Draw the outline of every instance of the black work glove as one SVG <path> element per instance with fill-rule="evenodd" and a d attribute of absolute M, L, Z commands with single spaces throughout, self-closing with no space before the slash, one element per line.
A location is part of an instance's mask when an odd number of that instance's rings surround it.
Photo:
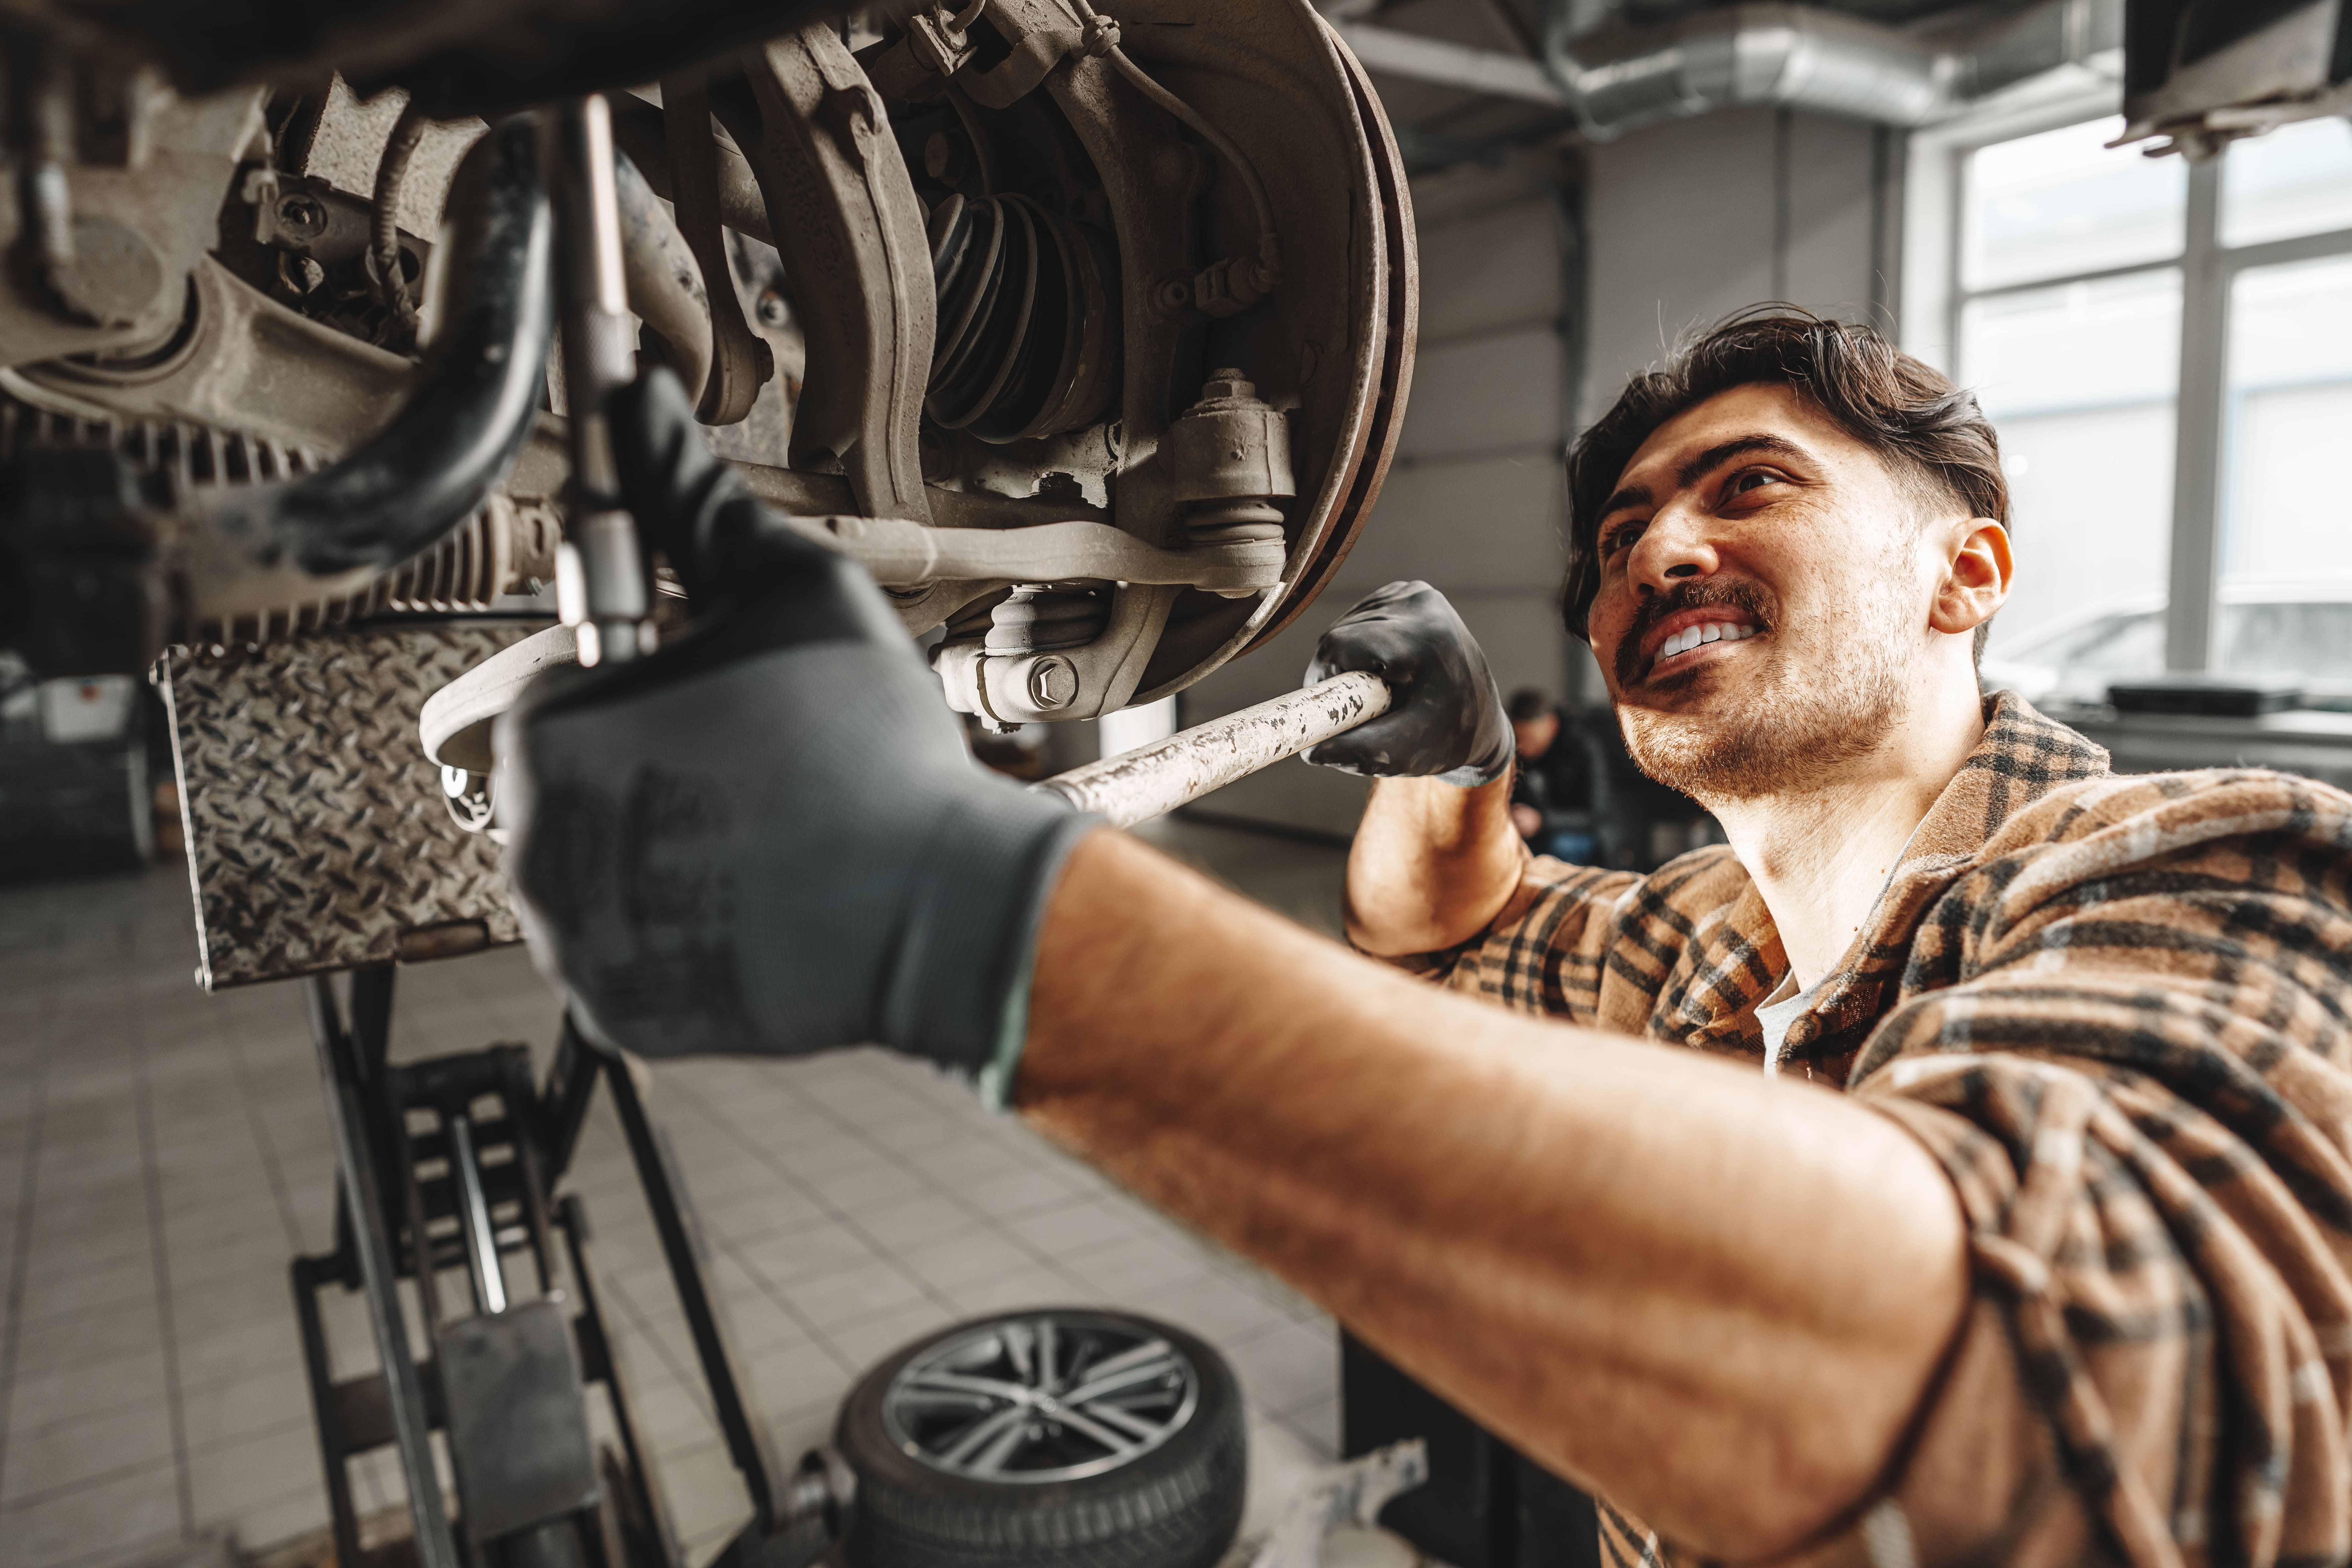
<path fill-rule="evenodd" d="M 1516 754 L 1514 737 L 1483 652 L 1446 598 L 1423 581 L 1391 582 L 1359 602 L 1325 632 L 1302 682 L 1308 686 L 1346 671 L 1378 674 L 1392 689 L 1391 706 L 1383 715 L 1308 750 L 1304 756 L 1311 763 L 1370 776 L 1428 776 L 1465 787 L 1487 784 L 1507 773 Z"/>
<path fill-rule="evenodd" d="M 1035 927 L 1068 851 L 1097 820 L 979 768 L 908 636 L 861 568 L 794 535 L 763 510 L 703 447 L 683 394 L 665 372 L 614 402 L 613 417 L 627 504 L 673 550 L 699 542 L 690 580 L 726 585 L 719 607 L 673 645 L 631 663 L 543 675 L 499 722 L 499 802 L 513 831 L 507 866 L 536 962 L 570 995 L 576 1018 L 593 1040 L 646 1054 L 797 1053 L 872 1041 L 975 1073 L 1017 1056 Z"/>

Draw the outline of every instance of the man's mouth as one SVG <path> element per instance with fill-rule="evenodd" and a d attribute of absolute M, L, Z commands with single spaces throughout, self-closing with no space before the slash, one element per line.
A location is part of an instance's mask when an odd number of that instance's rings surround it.
<path fill-rule="evenodd" d="M 1743 641 L 1758 635 L 1760 629 L 1747 612 L 1733 605 L 1716 605 L 1680 612 L 1667 617 L 1643 640 L 1651 647 L 1645 675 L 1666 674 L 1700 661 L 1706 647 Z"/>

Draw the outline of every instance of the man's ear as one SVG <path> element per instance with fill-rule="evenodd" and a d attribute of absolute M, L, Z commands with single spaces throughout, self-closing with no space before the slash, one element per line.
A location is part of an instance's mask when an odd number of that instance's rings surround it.
<path fill-rule="evenodd" d="M 2000 609 L 2008 594 L 2013 569 L 2009 535 L 2001 523 L 1989 518 L 1972 518 L 1958 526 L 1957 540 L 1931 606 L 1930 626 L 1938 632 L 1956 635 L 1970 633 Z"/>

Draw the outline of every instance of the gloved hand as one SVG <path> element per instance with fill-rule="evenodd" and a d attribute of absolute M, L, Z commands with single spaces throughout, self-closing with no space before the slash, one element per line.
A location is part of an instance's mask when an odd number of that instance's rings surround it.
<path fill-rule="evenodd" d="M 625 501 L 718 607 L 672 645 L 630 664 L 551 671 L 500 721 L 498 749 L 501 811 L 512 827 L 507 867 L 536 962 L 572 998 L 575 1017 L 593 1039 L 646 1054 L 795 1053 L 873 1041 L 973 1072 L 1017 1053 L 1035 928 L 1068 851 L 1097 820 L 980 769 L 908 635 L 861 568 L 790 532 L 706 452 L 678 384 L 663 372 L 616 399 L 611 412 Z"/>
<path fill-rule="evenodd" d="M 1325 631 L 1302 683 L 1311 685 L 1342 672 L 1365 671 L 1380 675 L 1392 689 L 1391 707 L 1384 714 L 1305 752 L 1308 763 L 1369 776 L 1429 776 L 1464 787 L 1487 784 L 1507 773 L 1516 754 L 1514 737 L 1482 651 L 1444 595 L 1422 581 L 1391 582 L 1359 602 Z"/>

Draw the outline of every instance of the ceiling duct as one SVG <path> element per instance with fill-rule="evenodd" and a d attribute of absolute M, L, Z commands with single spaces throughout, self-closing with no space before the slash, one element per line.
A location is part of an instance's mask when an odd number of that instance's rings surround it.
<path fill-rule="evenodd" d="M 2083 67 L 2123 44 L 2123 0 L 2059 0 L 1967 29 L 1899 27 L 1806 5 L 1732 5 L 1653 26 L 1627 24 L 1611 0 L 1554 0 L 1539 79 L 1527 60 L 1358 23 L 1338 27 L 1371 70 L 1570 107 L 1589 137 L 1604 142 L 1652 122 L 1749 104 L 1799 108 L 1907 127 L 1933 122 L 1999 90 L 2064 66 Z"/>

